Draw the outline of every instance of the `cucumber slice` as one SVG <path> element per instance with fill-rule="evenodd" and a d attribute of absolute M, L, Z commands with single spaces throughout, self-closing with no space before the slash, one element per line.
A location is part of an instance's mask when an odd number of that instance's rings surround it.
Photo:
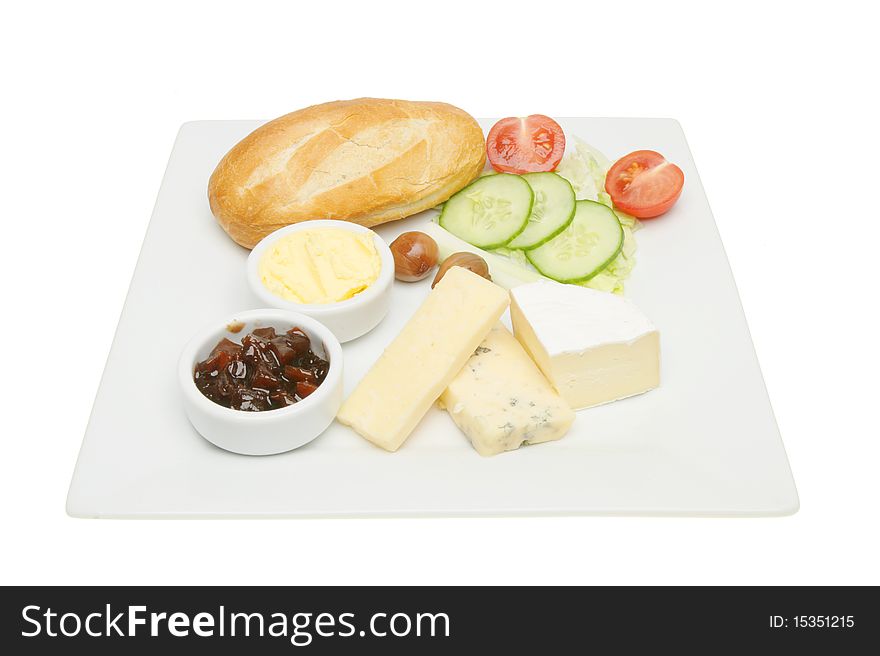
<path fill-rule="evenodd" d="M 553 172 L 539 172 L 521 175 L 532 188 L 535 198 L 526 228 L 506 246 L 512 249 L 533 249 L 545 243 L 560 233 L 569 225 L 575 214 L 575 193 L 569 181 Z"/>
<path fill-rule="evenodd" d="M 440 226 L 478 248 L 491 249 L 504 246 L 526 228 L 534 199 L 534 194 L 528 183 L 520 176 L 512 174 L 498 174 L 480 178 L 452 196 L 444 205 L 439 220 Z"/>
<path fill-rule="evenodd" d="M 623 229 L 615 213 L 604 204 L 587 200 L 578 200 L 576 204 L 575 215 L 568 227 L 557 236 L 537 248 L 526 251 L 526 256 L 540 273 L 559 282 L 566 283 L 584 282 L 591 279 L 607 267 L 618 255 L 622 247 L 624 234 Z"/>

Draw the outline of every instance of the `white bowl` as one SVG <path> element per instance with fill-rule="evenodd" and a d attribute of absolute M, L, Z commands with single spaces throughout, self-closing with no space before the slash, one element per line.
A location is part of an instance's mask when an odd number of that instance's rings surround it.
<path fill-rule="evenodd" d="M 350 341 L 372 330 L 386 315 L 390 306 L 392 285 L 394 278 L 394 261 L 389 247 L 380 236 L 370 229 L 351 222 L 335 220 L 313 220 L 298 223 L 281 228 L 263 238 L 253 249 L 247 260 L 247 278 L 252 291 L 268 306 L 301 313 L 319 320 L 331 330 L 341 342 Z M 274 294 L 262 284 L 259 274 L 259 265 L 264 252 L 279 238 L 295 232 L 321 228 L 331 228 L 348 230 L 358 233 L 368 233 L 373 236 L 375 245 L 381 259 L 381 268 L 377 280 L 365 290 L 346 300 L 328 304 L 302 304 L 286 300 Z"/>
<path fill-rule="evenodd" d="M 195 335 L 184 349 L 179 360 L 178 376 L 186 413 L 191 423 L 203 437 L 217 446 L 232 452 L 248 455 L 269 455 L 291 450 L 310 442 L 325 430 L 334 419 L 342 402 L 343 386 L 343 358 L 341 344 L 327 327 L 307 316 L 283 310 L 263 309 L 243 312 L 215 323 Z M 308 335 L 314 352 L 329 362 L 328 372 L 325 379 L 314 392 L 295 404 L 279 409 L 257 412 L 235 410 L 215 403 L 203 395 L 194 383 L 193 374 L 195 365 L 206 358 L 217 343 L 225 337 L 237 343 L 253 329 L 272 326 L 280 333 L 297 326 Z"/>

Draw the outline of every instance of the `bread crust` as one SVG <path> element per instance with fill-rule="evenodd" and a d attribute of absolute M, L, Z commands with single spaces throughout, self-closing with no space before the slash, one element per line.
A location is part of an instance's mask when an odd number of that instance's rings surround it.
<path fill-rule="evenodd" d="M 485 144 L 482 130 L 475 119 L 461 109 L 445 103 L 364 98 L 310 106 L 263 124 L 232 148 L 219 163 L 209 180 L 208 195 L 211 211 L 232 239 L 250 249 L 264 236 L 285 225 L 312 219 L 343 219 L 369 227 L 409 216 L 440 204 L 480 175 L 485 163 Z"/>

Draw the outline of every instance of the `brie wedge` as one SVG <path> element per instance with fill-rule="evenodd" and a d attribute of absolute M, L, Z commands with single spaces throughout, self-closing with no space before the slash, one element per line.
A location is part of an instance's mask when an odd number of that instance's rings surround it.
<path fill-rule="evenodd" d="M 511 317 L 515 335 L 559 393 L 575 409 L 586 408 L 646 392 L 659 385 L 660 364 L 659 333 L 649 319 L 628 298 L 579 286 L 542 280 L 511 289 Z"/>

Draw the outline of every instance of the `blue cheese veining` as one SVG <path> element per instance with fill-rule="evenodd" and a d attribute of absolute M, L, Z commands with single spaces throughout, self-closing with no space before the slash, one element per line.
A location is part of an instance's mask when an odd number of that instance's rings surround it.
<path fill-rule="evenodd" d="M 503 325 L 497 324 L 444 392 L 440 400 L 456 424 L 470 440 L 474 448 L 482 455 L 487 456 L 518 448 L 524 444 L 534 444 L 558 439 L 565 435 L 575 418 L 575 414 L 567 404 L 553 389 L 519 343 Z"/>

